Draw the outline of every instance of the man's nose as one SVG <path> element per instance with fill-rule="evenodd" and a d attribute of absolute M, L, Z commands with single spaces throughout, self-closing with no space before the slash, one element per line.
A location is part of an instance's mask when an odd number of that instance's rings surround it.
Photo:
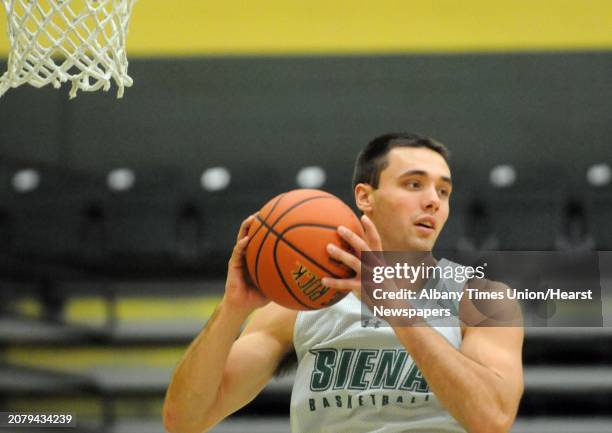
<path fill-rule="evenodd" d="M 439 209 L 440 202 L 440 198 L 437 190 L 435 185 L 424 190 L 423 194 L 423 199 L 422 203 L 423 209 L 435 212 Z"/>

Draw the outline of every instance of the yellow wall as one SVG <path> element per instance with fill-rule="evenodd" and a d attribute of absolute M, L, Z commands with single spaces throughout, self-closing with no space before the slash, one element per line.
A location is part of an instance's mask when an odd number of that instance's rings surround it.
<path fill-rule="evenodd" d="M 133 14 L 128 41 L 129 55 L 249 54 L 322 53 L 346 53 L 448 51 L 481 51 L 571 49 L 612 49 L 612 0 L 331 0 L 180 0 L 175 2 L 166 0 L 138 0 Z M 5 23 L 0 23 L 0 55 L 5 55 L 8 48 Z"/>

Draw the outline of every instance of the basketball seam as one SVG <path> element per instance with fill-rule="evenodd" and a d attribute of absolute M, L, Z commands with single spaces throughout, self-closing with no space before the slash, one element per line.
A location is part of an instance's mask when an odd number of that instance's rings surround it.
<path fill-rule="evenodd" d="M 269 233 L 269 229 L 264 235 L 257 252 L 254 265 L 255 281 L 254 281 L 257 287 L 260 288 L 258 266 L 259 258 L 265 242 L 267 237 Z M 267 227 L 266 221 L 271 215 L 281 201 L 285 194 L 281 194 L 266 217 L 262 220 L 258 212 L 256 216 L 256 220 L 257 218 L 260 222 L 260 226 L 253 235 L 253 239 L 257 233 L 265 224 Z"/>
<path fill-rule="evenodd" d="M 260 244 L 256 255 L 254 267 L 255 267 L 255 283 L 259 289 L 261 286 L 259 280 L 259 261 L 263 247 L 268 237 L 271 232 L 276 235 L 277 239 L 273 248 L 273 258 L 277 273 L 287 292 L 301 305 L 311 310 L 317 309 L 304 303 L 299 299 L 295 295 L 286 282 L 282 274 L 276 258 L 277 247 L 280 240 L 282 241 L 299 254 L 334 277 L 338 278 L 338 276 L 328 270 L 281 236 L 274 228 L 288 213 L 307 202 L 318 199 L 331 199 L 340 200 L 336 197 L 332 195 L 320 195 L 306 198 L 292 205 L 277 217 L 273 223 L 268 224 L 267 220 L 271 215 L 286 193 L 281 195 L 264 220 L 258 213 L 255 218 L 260 222 L 260 226 L 254 235 L 265 225 L 267 230 Z M 336 228 L 332 226 L 328 226 L 320 225 L 320 227 L 335 230 Z M 294 225 L 287 228 L 283 233 L 290 229 L 294 228 L 301 225 Z"/>
<path fill-rule="evenodd" d="M 259 282 L 259 269 L 258 264 L 260 255 L 266 240 L 272 228 L 288 213 L 297 207 L 304 203 L 315 199 L 324 198 L 331 198 L 338 199 L 331 195 L 317 195 L 319 196 L 309 197 L 298 202 L 294 204 L 287 209 L 269 226 L 266 222 L 267 218 L 270 216 L 273 210 L 272 209 L 264 221 L 258 214 L 256 217 L 260 222 L 262 227 L 264 224 L 268 229 L 261 242 L 259 246 L 254 265 L 255 269 L 255 282 L 258 288 L 262 287 Z M 283 193 L 279 198 L 273 208 L 275 208 L 281 200 L 287 193 Z"/>
<path fill-rule="evenodd" d="M 320 268 L 335 278 L 341 278 L 340 276 L 334 273 L 319 263 L 307 254 L 294 245 L 283 237 L 284 233 L 285 233 L 290 229 L 303 226 L 317 227 L 329 229 L 335 231 L 337 227 L 320 224 L 296 224 L 288 227 L 280 233 L 268 226 L 268 230 L 275 234 L 277 238 L 277 243 L 280 239 L 288 246 L 296 252 L 303 256 L 310 261 L 315 264 Z"/>
<path fill-rule="evenodd" d="M 303 224 L 295 224 L 286 228 L 280 235 L 283 235 L 291 229 L 298 227 L 318 227 L 323 229 L 338 230 L 338 226 L 332 226 L 325 224 L 305 223 Z M 346 265 L 340 261 L 330 257 L 330 260 L 333 262 L 343 266 L 354 272 L 353 270 Z M 333 276 L 337 278 L 336 275 L 329 271 L 322 266 L 318 266 L 323 270 L 330 273 Z M 306 254 L 303 255 L 312 261 Z M 290 241 L 285 240 L 289 245 Z M 301 253 L 303 251 L 297 250 Z M 315 263 L 320 264 L 317 262 L 313 262 Z"/>
<path fill-rule="evenodd" d="M 332 230 L 336 230 L 336 227 L 332 226 L 328 226 L 321 224 L 297 224 L 286 228 L 282 233 L 279 233 L 267 225 L 268 232 L 272 232 L 276 237 L 276 241 L 274 246 L 273 257 L 278 276 L 279 276 L 287 292 L 300 304 L 312 310 L 317 308 L 308 305 L 301 301 L 293 292 L 287 283 L 283 275 L 277 260 L 276 255 L 278 245 L 281 241 L 289 247 L 312 263 L 335 278 L 339 278 L 339 276 L 330 271 L 325 267 L 284 238 L 283 235 L 287 231 L 296 227 L 307 226 L 313 226 Z"/>
<path fill-rule="evenodd" d="M 270 211 L 266 217 L 264 218 L 264 222 L 271 215 L 285 194 L 284 192 L 283 194 L 281 194 L 273 205 Z M 259 231 L 262 227 L 262 225 L 259 225 L 261 226 L 257 228 L 253 234 L 251 238 L 254 238 L 255 236 Z M 256 218 L 262 220 L 259 216 L 259 211 L 256 215 Z"/>
<path fill-rule="evenodd" d="M 337 231 L 337 226 L 332 226 L 323 224 L 311 223 L 300 223 L 287 227 L 281 234 L 283 241 L 294 248 L 298 252 L 321 268 L 335 278 L 342 278 L 330 271 L 319 263 L 311 258 L 289 242 L 284 238 L 284 234 L 290 230 L 299 227 L 315 227 L 332 230 L 333 231 Z M 329 259 L 333 262 L 348 268 L 348 267 L 341 262 L 331 257 Z M 350 272 L 355 272 L 353 271 L 349 268 Z"/>
<path fill-rule="evenodd" d="M 339 278 L 341 277 L 330 271 L 318 262 L 288 241 L 281 235 L 283 234 L 291 229 L 298 227 L 316 227 L 328 229 L 336 231 L 337 227 L 320 224 L 296 224 L 286 228 L 281 234 L 269 228 L 269 230 L 273 231 L 277 238 L 275 243 L 273 256 L 276 269 L 279 276 L 288 293 L 300 304 L 310 309 L 317 309 L 320 305 L 313 307 L 305 304 L 295 295 L 286 282 L 276 258 L 276 254 L 278 245 L 281 241 L 308 260 L 316 266 L 328 273 L 335 278 Z"/>
<path fill-rule="evenodd" d="M 281 239 L 278 236 L 274 245 L 273 256 L 274 263 L 277 271 L 277 273 L 286 290 L 298 303 L 311 310 L 315 309 L 315 308 L 306 304 L 299 299 L 293 292 L 287 283 L 284 277 L 277 260 L 276 253 L 278 245 Z"/>

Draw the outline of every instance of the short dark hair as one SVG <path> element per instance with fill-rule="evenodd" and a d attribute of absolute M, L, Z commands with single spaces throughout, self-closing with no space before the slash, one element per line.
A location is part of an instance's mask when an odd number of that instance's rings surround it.
<path fill-rule="evenodd" d="M 388 163 L 387 155 L 393 148 L 400 147 L 427 148 L 441 155 L 447 163 L 450 155 L 448 149 L 442 144 L 430 138 L 411 133 L 389 133 L 377 137 L 370 141 L 357 157 L 355 164 L 352 183 L 353 189 L 359 183 L 366 183 L 371 185 L 372 187 L 377 188 L 380 180 L 380 173 L 387 167 Z"/>

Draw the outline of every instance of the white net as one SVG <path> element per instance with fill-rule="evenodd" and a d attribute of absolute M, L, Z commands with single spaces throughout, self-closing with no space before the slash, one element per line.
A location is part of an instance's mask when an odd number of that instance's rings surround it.
<path fill-rule="evenodd" d="M 14 88 L 26 83 L 39 87 L 51 84 L 58 89 L 63 82 L 71 81 L 70 98 L 76 97 L 78 90 L 88 91 L 109 90 L 113 79 L 118 88 L 116 97 L 121 98 L 125 88 L 133 85 L 128 73 L 128 64 L 125 47 L 129 20 L 135 0 L 1 0 L 7 12 L 10 48 L 7 71 L 0 79 L 0 97 L 10 88 Z"/>

